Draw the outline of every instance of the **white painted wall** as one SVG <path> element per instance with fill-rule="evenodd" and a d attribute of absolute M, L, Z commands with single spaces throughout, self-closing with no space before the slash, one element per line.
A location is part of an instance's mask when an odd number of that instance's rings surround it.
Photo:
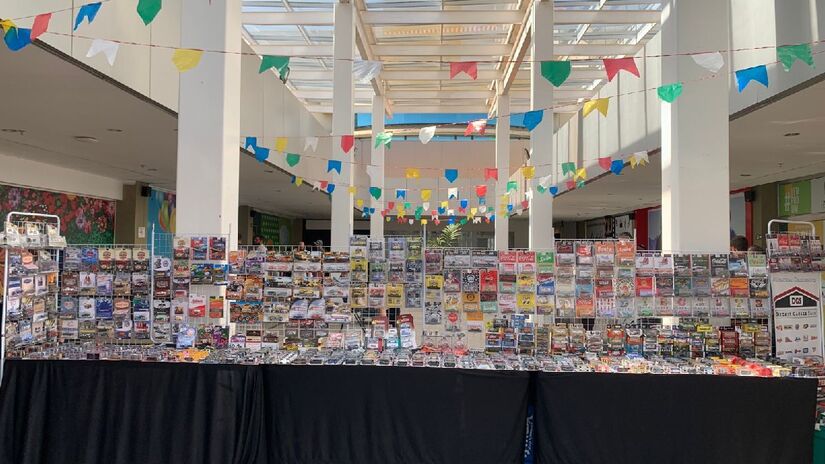
<path fill-rule="evenodd" d="M 122 199 L 123 184 L 120 180 L 107 177 L 100 176 L 16 157 L 5 154 L 0 154 L 0 166 L 4 166 L 0 171 L 0 183 L 75 194 L 100 198 L 118 200 Z"/>

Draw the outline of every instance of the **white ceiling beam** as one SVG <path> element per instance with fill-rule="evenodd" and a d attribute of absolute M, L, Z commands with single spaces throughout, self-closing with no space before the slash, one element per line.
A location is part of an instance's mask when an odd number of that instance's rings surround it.
<path fill-rule="evenodd" d="M 311 89 L 297 88 L 293 93 L 297 98 L 302 99 L 332 100 L 333 96 L 333 88 L 325 89 Z M 359 99 L 371 99 L 374 94 L 371 89 L 355 89 L 354 94 L 354 98 Z"/>
<path fill-rule="evenodd" d="M 388 98 L 400 100 L 433 99 L 447 100 L 456 99 L 473 99 L 484 100 L 493 96 L 493 92 L 485 90 L 469 90 L 460 88 L 451 90 L 391 90 L 386 93 Z M 594 95 L 594 91 L 585 89 L 562 89 L 555 89 L 555 96 L 557 101 L 565 101 L 590 98 Z M 293 93 L 298 99 L 329 100 L 333 99 L 333 89 L 304 89 L 298 88 Z M 373 91 L 366 89 L 355 89 L 354 98 L 365 100 L 372 97 Z M 529 90 L 510 90 L 510 95 L 515 98 L 529 98 Z"/>
<path fill-rule="evenodd" d="M 424 70 L 386 71 L 381 72 L 380 78 L 389 81 L 428 81 L 441 80 L 446 81 L 450 80 L 449 74 L 449 70 Z M 318 80 L 323 81 L 332 79 L 332 70 L 310 70 L 292 69 L 290 72 L 290 80 Z M 605 74 L 603 70 L 595 69 L 578 69 L 574 68 L 568 80 L 592 80 L 604 78 Z M 500 76 L 500 72 L 493 70 L 478 70 L 478 80 L 480 81 L 496 79 Z"/>
<path fill-rule="evenodd" d="M 371 29 L 366 27 L 363 22 L 362 13 L 366 9 L 363 0 L 356 0 L 354 7 L 354 19 L 356 30 L 356 46 L 359 51 L 359 55 L 363 58 L 369 60 L 374 60 L 375 57 L 370 44 L 375 41 L 370 38 Z M 384 94 L 384 84 L 380 77 L 380 75 L 370 80 L 374 94 L 380 96 Z M 391 101 L 384 101 L 385 112 L 391 119 L 392 115 L 392 105 Z"/>
<path fill-rule="evenodd" d="M 333 57 L 333 45 L 304 45 L 282 44 L 280 45 L 252 45 L 254 51 L 260 55 L 272 55 L 296 57 Z"/>
<path fill-rule="evenodd" d="M 636 54 L 642 48 L 642 44 L 554 44 L 554 52 L 556 56 L 595 57 L 623 55 L 627 56 Z"/>
<path fill-rule="evenodd" d="M 291 12 L 254 12 L 242 13 L 242 24 L 265 25 L 333 25 L 333 11 L 293 11 Z"/>
<path fill-rule="evenodd" d="M 520 32 L 512 48 L 509 59 L 500 79 L 496 85 L 496 93 L 487 110 L 489 115 L 493 115 L 497 112 L 498 95 L 507 95 L 518 73 L 519 69 L 530 46 L 532 34 L 532 24 L 531 17 L 533 9 L 530 2 L 522 19 Z"/>
<path fill-rule="evenodd" d="M 522 13 L 516 10 L 491 10 L 481 11 L 459 10 L 424 11 L 406 11 L 368 11 L 364 13 L 364 19 L 367 24 L 378 25 L 404 25 L 427 24 L 515 24 L 521 21 Z"/>
<path fill-rule="evenodd" d="M 554 22 L 556 25 L 563 24 L 636 24 L 659 23 L 661 19 L 661 11 L 656 10 L 565 10 L 556 9 L 554 12 Z"/>
<path fill-rule="evenodd" d="M 499 56 L 508 55 L 510 46 L 504 44 L 482 45 L 386 45 L 378 44 L 373 46 L 374 52 L 380 56 L 421 56 L 425 57 L 440 56 Z"/>

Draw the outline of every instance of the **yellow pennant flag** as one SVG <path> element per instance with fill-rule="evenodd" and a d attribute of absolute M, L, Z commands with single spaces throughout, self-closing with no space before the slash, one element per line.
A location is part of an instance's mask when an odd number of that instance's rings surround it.
<path fill-rule="evenodd" d="M 358 208 L 362 208 L 364 204 L 364 200 L 362 199 L 357 199 L 356 202 L 356 204 Z"/>
<path fill-rule="evenodd" d="M 421 199 L 424 201 L 428 201 L 430 200 L 432 191 L 429 189 L 425 189 L 421 190 Z"/>
<path fill-rule="evenodd" d="M 535 167 L 533 166 L 523 166 L 521 169 L 524 179 L 531 179 L 534 177 L 535 171 Z"/>
<path fill-rule="evenodd" d="M 203 54 L 203 50 L 187 49 L 176 49 L 173 55 L 172 60 L 179 72 L 185 72 L 192 69 L 198 65 Z"/>
<path fill-rule="evenodd" d="M 0 20 L 0 29 L 1 27 L 4 33 L 8 32 L 9 29 L 16 27 L 15 23 L 12 20 L 8 19 L 3 19 L 5 20 Z"/>
<path fill-rule="evenodd" d="M 442 208 L 448 208 L 449 204 L 449 202 L 447 201 L 442 201 L 440 204 Z"/>
<path fill-rule="evenodd" d="M 288 139 L 285 137 L 277 137 L 275 141 L 275 151 L 279 152 L 283 152 L 286 150 L 287 146 Z"/>
<path fill-rule="evenodd" d="M 602 115 L 606 117 L 608 113 L 609 102 L 609 98 L 598 98 L 600 99 L 591 100 L 584 103 L 583 110 L 583 116 L 586 117 L 596 108 Z"/>
<path fill-rule="evenodd" d="M 635 169 L 636 166 L 643 166 L 648 164 L 648 156 L 646 152 L 639 152 L 631 155 L 629 159 L 631 168 Z"/>
<path fill-rule="evenodd" d="M 351 194 L 355 194 L 357 191 L 357 187 L 355 186 L 349 186 L 348 188 L 348 192 Z"/>
<path fill-rule="evenodd" d="M 301 177 L 296 177 L 295 180 L 295 185 L 298 186 L 302 185 L 303 181 L 303 178 Z"/>
<path fill-rule="evenodd" d="M 421 219 L 421 223 L 422 225 L 426 225 L 428 224 L 428 220 L 423 218 Z"/>
<path fill-rule="evenodd" d="M 474 207 L 470 209 L 470 212 L 471 216 L 477 214 L 478 209 Z"/>
<path fill-rule="evenodd" d="M 399 213 L 403 212 L 404 210 L 404 206 L 402 204 L 398 204 L 396 208 Z"/>
<path fill-rule="evenodd" d="M 406 178 L 411 179 L 418 179 L 420 176 L 419 170 L 416 168 L 407 168 L 406 171 Z"/>
<path fill-rule="evenodd" d="M 574 180 L 580 179 L 585 180 L 587 176 L 586 170 L 587 169 L 582 167 L 582 168 L 577 169 L 577 170 L 574 176 Z"/>

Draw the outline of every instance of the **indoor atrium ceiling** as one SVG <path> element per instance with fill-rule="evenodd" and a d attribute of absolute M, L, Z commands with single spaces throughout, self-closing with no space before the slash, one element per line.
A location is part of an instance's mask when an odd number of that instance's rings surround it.
<path fill-rule="evenodd" d="M 493 113 L 495 109 L 495 82 L 500 81 L 511 97 L 511 111 L 528 111 L 530 98 L 530 15 L 533 0 L 352 0 L 356 11 L 356 59 L 382 61 L 384 71 L 370 83 L 356 84 L 355 95 L 356 112 L 370 112 L 371 96 L 378 92 L 389 99 L 388 113 Z M 575 61 L 572 75 L 555 93 L 557 112 L 575 112 L 579 104 L 592 96 L 603 83 L 602 58 L 617 58 L 635 54 L 658 31 L 662 5 L 658 0 L 555 0 L 555 51 L 558 57 Z M 336 0 L 243 0 L 244 36 L 258 54 L 291 56 L 288 86 L 310 111 L 328 113 L 332 112 L 333 10 Z M 478 61 L 478 80 L 472 80 L 463 75 L 449 80 L 449 62 Z"/>

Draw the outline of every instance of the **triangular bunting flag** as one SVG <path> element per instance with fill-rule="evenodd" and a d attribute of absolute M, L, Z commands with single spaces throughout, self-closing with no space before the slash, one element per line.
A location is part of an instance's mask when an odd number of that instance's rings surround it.
<path fill-rule="evenodd" d="M 251 146 L 254 149 L 257 145 L 257 138 L 255 137 L 246 137 L 245 140 L 244 148 L 248 150 Z"/>
<path fill-rule="evenodd" d="M 84 19 L 86 19 L 88 24 L 91 24 L 94 20 L 100 9 L 102 4 L 101 2 L 82 5 L 79 9 L 77 15 L 75 19 L 73 30 L 77 30 L 77 29 Z"/>
<path fill-rule="evenodd" d="M 382 189 L 378 187 L 370 187 L 369 191 L 371 196 L 375 199 L 377 200 L 381 198 Z"/>
<path fill-rule="evenodd" d="M 375 135 L 375 140 L 374 147 L 377 148 L 382 145 L 386 146 L 390 149 L 393 135 L 391 132 L 382 132 Z"/>
<path fill-rule="evenodd" d="M 724 58 L 720 52 L 710 52 L 708 53 L 696 54 L 691 56 L 695 63 L 714 74 L 718 72 L 724 65 Z"/>
<path fill-rule="evenodd" d="M 762 65 L 735 71 L 735 73 L 739 94 L 743 91 L 752 80 L 760 83 L 767 87 L 769 86 L 769 80 L 766 65 Z"/>
<path fill-rule="evenodd" d="M 406 199 L 406 197 L 407 191 L 404 189 L 396 189 L 396 199 Z"/>
<path fill-rule="evenodd" d="M 523 121 L 525 128 L 529 131 L 531 131 L 541 123 L 543 118 L 544 110 L 536 110 L 525 113 Z"/>
<path fill-rule="evenodd" d="M 359 208 L 363 208 L 364 204 L 364 200 L 362 199 L 357 199 L 356 202 L 356 207 Z"/>
<path fill-rule="evenodd" d="M 327 186 L 326 191 L 327 189 L 327 193 L 331 194 L 334 192 L 336 185 L 331 183 L 330 182 Z"/>
<path fill-rule="evenodd" d="M 427 201 L 431 198 L 432 190 L 430 189 L 422 189 L 420 193 L 420 194 L 422 201 Z"/>
<path fill-rule="evenodd" d="M 536 191 L 540 194 L 544 193 L 546 191 L 546 187 L 543 186 L 539 184 L 539 185 L 536 186 Z"/>
<path fill-rule="evenodd" d="M 538 182 L 539 186 L 546 189 L 547 188 L 549 184 L 551 179 L 551 175 L 549 173 L 548 175 L 540 178 Z"/>
<path fill-rule="evenodd" d="M 448 188 L 448 199 L 454 199 L 458 198 L 458 188 Z"/>
<path fill-rule="evenodd" d="M 467 127 L 463 135 L 468 136 L 474 133 L 478 133 L 480 135 L 485 135 L 486 130 L 487 120 L 476 120 L 468 123 Z"/>
<path fill-rule="evenodd" d="M 311 147 L 311 151 L 314 152 L 317 150 L 318 138 L 319 137 L 311 136 L 310 137 L 306 137 L 305 140 L 304 150 L 308 152 Z"/>
<path fill-rule="evenodd" d="M 548 188 L 548 192 L 554 197 L 558 195 L 558 187 L 556 186 L 552 186 Z"/>
<path fill-rule="evenodd" d="M 477 78 L 477 62 L 456 62 L 450 63 L 450 79 L 456 78 L 454 77 L 461 72 L 465 72 L 471 79 L 476 80 Z"/>
<path fill-rule="evenodd" d="M 178 70 L 180 72 L 186 72 L 196 67 L 199 63 L 203 54 L 203 50 L 187 49 L 176 49 L 171 60 Z"/>
<path fill-rule="evenodd" d="M 649 160 L 647 152 L 643 151 L 637 152 L 632 154 L 629 159 L 631 166 L 634 170 L 636 166 L 643 166 L 647 164 Z"/>
<path fill-rule="evenodd" d="M 612 158 L 608 156 L 609 157 L 599 157 L 598 159 L 598 163 L 601 168 L 606 171 L 610 169 L 611 161 L 612 163 Z"/>
<path fill-rule="evenodd" d="M 5 34 L 11 29 L 16 27 L 15 23 L 10 19 L 2 19 L 4 20 L 0 20 L 0 29 L 1 27 L 4 34 Z"/>
<path fill-rule="evenodd" d="M 610 167 L 610 171 L 615 175 L 620 175 L 624 167 L 624 161 L 620 160 L 613 160 L 611 163 Z"/>
<path fill-rule="evenodd" d="M 576 182 L 576 188 L 581 188 L 585 186 L 585 182 L 582 180 L 580 180 Z"/>
<path fill-rule="evenodd" d="M 445 178 L 448 182 L 453 183 L 458 177 L 458 170 L 456 169 L 445 169 L 444 174 Z"/>
<path fill-rule="evenodd" d="M 461 199 L 459 203 L 459 205 L 462 210 L 466 209 L 469 203 L 469 200 L 467 199 Z"/>
<path fill-rule="evenodd" d="M 86 55 L 87 59 L 93 57 L 102 52 L 105 56 L 110 66 L 113 66 L 118 52 L 119 47 L 118 43 L 100 39 L 94 39 Z"/>
<path fill-rule="evenodd" d="M 563 176 L 575 174 L 576 168 L 576 166 L 574 162 L 564 162 L 561 166 L 562 170 L 562 174 Z"/>
<path fill-rule="evenodd" d="M 432 139 L 435 134 L 436 130 L 436 126 L 427 126 L 420 129 L 419 134 L 419 138 L 422 144 L 426 144 Z"/>
<path fill-rule="evenodd" d="M 340 146 L 345 154 L 349 153 L 354 145 L 354 135 L 343 135 L 341 137 Z"/>
<path fill-rule="evenodd" d="M 268 159 L 270 151 L 268 148 L 256 146 L 255 148 L 254 146 L 254 151 L 255 157 L 257 161 L 262 163 L 267 159 Z"/>
<path fill-rule="evenodd" d="M 671 103 L 677 99 L 682 93 L 683 89 L 683 83 L 674 83 L 672 84 L 664 85 L 657 88 L 657 92 L 658 96 L 661 100 L 666 102 Z"/>
<path fill-rule="evenodd" d="M 608 77 L 608 81 L 612 81 L 619 71 L 624 70 L 638 77 L 641 77 L 634 58 L 630 57 L 624 57 L 626 58 L 610 59 L 603 59 L 603 63 Z"/>
<path fill-rule="evenodd" d="M 328 160 L 327 167 L 327 171 L 328 173 L 334 170 L 335 171 L 339 174 L 341 174 L 342 166 L 342 161 L 340 160 Z"/>
<path fill-rule="evenodd" d="M 476 194 L 478 197 L 482 197 L 486 195 L 487 191 L 487 186 L 485 185 L 477 185 L 475 188 Z"/>
<path fill-rule="evenodd" d="M 781 46 L 777 48 L 777 55 L 778 59 L 782 64 L 785 71 L 790 71 L 794 62 L 798 59 L 812 67 L 815 67 L 810 44 L 800 44 L 798 45 Z"/>
<path fill-rule="evenodd" d="M 577 170 L 574 176 L 574 179 L 579 179 L 583 180 L 586 179 L 587 175 L 586 168 L 583 167 L 578 169 Z"/>
<path fill-rule="evenodd" d="M 498 169 L 496 168 L 485 168 L 484 173 L 484 179 L 486 180 L 493 179 L 498 180 Z"/>
<path fill-rule="evenodd" d="M 52 17 L 52 13 L 45 13 L 36 16 L 31 29 L 30 38 L 32 41 L 37 39 L 41 35 L 47 31 L 51 17 Z"/>
<path fill-rule="evenodd" d="M 531 179 L 534 177 L 535 173 L 535 166 L 523 166 L 521 169 L 522 176 L 526 179 Z"/>
<path fill-rule="evenodd" d="M 418 179 L 420 176 L 419 170 L 416 168 L 406 168 L 405 173 L 405 177 L 408 179 Z"/>
<path fill-rule="evenodd" d="M 281 81 L 285 83 L 288 77 L 290 69 L 289 66 L 290 57 L 284 56 L 263 55 L 261 63 L 259 67 L 259 74 L 271 69 L 275 69 Z"/>
<path fill-rule="evenodd" d="M 294 177 L 294 184 L 299 187 L 300 186 L 301 186 L 303 182 L 303 178 L 301 177 Z"/>
<path fill-rule="evenodd" d="M 290 167 L 294 167 L 296 165 L 300 162 L 301 156 L 298 154 L 291 153 L 287 153 L 285 156 L 286 162 Z"/>
<path fill-rule="evenodd" d="M 361 83 L 368 83 L 379 75 L 382 69 L 382 63 L 378 61 L 358 60 L 353 63 L 353 76 L 356 82 Z"/>
<path fill-rule="evenodd" d="M 589 115 L 596 108 L 602 115 L 606 117 L 608 113 L 609 101 L 611 100 L 608 98 L 600 98 L 598 99 L 590 100 L 584 103 L 583 110 L 583 116 L 585 117 Z"/>
<path fill-rule="evenodd" d="M 140 17 L 145 25 L 149 25 L 155 18 L 158 13 L 161 9 L 162 5 L 162 0 L 139 0 L 137 7 L 137 12 Z"/>
<path fill-rule="evenodd" d="M 326 190 L 326 189 L 328 185 L 328 181 L 323 180 L 319 182 L 319 188 L 322 190 Z"/>
<path fill-rule="evenodd" d="M 4 36 L 4 41 L 9 49 L 15 52 L 21 50 L 31 43 L 31 29 L 12 27 Z"/>
<path fill-rule="evenodd" d="M 573 180 L 569 180 L 567 181 L 566 182 L 566 187 L 568 191 L 571 191 L 575 189 L 576 187 L 576 182 Z"/>
<path fill-rule="evenodd" d="M 275 150 L 279 152 L 285 152 L 286 148 L 287 148 L 288 140 L 286 137 L 277 137 L 275 140 Z"/>
<path fill-rule="evenodd" d="M 508 193 L 512 191 L 517 191 L 518 189 L 518 185 L 517 181 L 513 180 L 509 181 L 506 186 L 506 192 Z"/>
<path fill-rule="evenodd" d="M 357 192 L 357 187 L 355 186 L 349 186 L 348 189 L 348 193 L 352 195 L 356 194 Z"/>
<path fill-rule="evenodd" d="M 553 86 L 558 87 L 562 85 L 567 80 L 571 73 L 572 67 L 572 63 L 569 61 L 541 61 L 541 75 L 550 82 Z"/>

